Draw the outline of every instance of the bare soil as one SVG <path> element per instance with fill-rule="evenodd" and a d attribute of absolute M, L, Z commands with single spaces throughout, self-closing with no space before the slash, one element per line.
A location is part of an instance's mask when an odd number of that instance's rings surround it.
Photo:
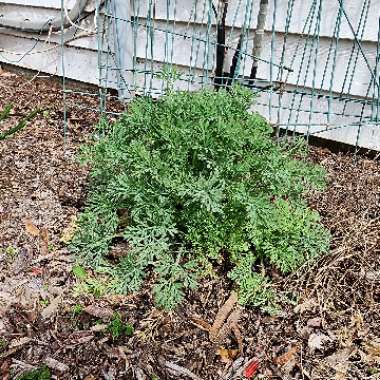
<path fill-rule="evenodd" d="M 37 107 L 45 110 L 25 130 L 0 143 L 0 379 L 15 379 L 29 371 L 47 365 L 55 379 L 201 379 L 205 380 L 249 378 L 249 367 L 258 379 L 380 379 L 380 165 L 377 161 L 345 154 L 335 154 L 325 149 L 311 148 L 310 159 L 323 165 L 329 173 L 329 184 L 326 192 L 310 194 L 310 205 L 320 212 L 323 222 L 333 234 L 331 253 L 311 267 L 304 267 L 288 278 L 277 277 L 276 287 L 281 295 L 280 310 L 273 316 L 253 308 L 239 309 L 235 304 L 231 314 L 240 315 L 219 340 L 212 339 L 206 324 L 212 324 L 231 293 L 231 284 L 222 278 L 205 281 L 197 291 L 187 294 L 186 300 L 174 313 L 164 313 L 153 306 L 148 283 L 139 294 L 122 297 L 104 297 L 78 296 L 72 291 L 76 281 L 72 273 L 74 260 L 61 240 L 85 202 L 88 171 L 79 166 L 75 158 L 80 144 L 87 139 L 98 117 L 96 113 L 82 107 L 97 108 L 97 98 L 77 95 L 68 97 L 68 126 L 64 134 L 61 87 L 48 80 L 31 80 L 9 73 L 1 73 L 0 78 L 0 110 L 10 103 L 14 105 L 12 118 L 0 126 L 0 132 L 8 128 L 24 115 Z M 113 312 L 119 312 L 122 319 L 133 326 L 134 332 L 113 338 L 107 326 Z M 121 110 L 119 105 L 110 103 L 111 110 Z"/>

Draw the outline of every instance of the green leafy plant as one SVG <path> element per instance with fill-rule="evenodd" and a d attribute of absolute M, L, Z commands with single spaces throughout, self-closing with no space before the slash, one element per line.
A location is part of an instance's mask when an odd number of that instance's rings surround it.
<path fill-rule="evenodd" d="M 8 345 L 8 341 L 5 338 L 1 337 L 0 338 L 0 353 L 6 349 Z"/>
<path fill-rule="evenodd" d="M 115 313 L 107 327 L 107 328 L 111 335 L 114 340 L 119 338 L 124 335 L 130 337 L 134 334 L 134 329 L 132 325 L 128 323 L 124 323 L 120 314 L 121 313 Z"/>
<path fill-rule="evenodd" d="M 78 317 L 82 314 L 84 308 L 83 307 L 81 304 L 76 304 L 72 306 L 71 313 L 72 317 L 70 318 L 74 319 Z"/>
<path fill-rule="evenodd" d="M 194 289 L 201 278 L 210 274 L 214 266 L 223 262 L 229 270 L 228 276 L 236 285 L 241 303 L 263 307 L 269 304 L 274 296 L 269 277 L 261 269 L 270 265 L 285 274 L 293 271 L 308 260 L 313 260 L 329 248 L 329 234 L 319 222 L 319 215 L 307 206 L 303 196 L 311 189 L 323 189 L 326 174 L 321 167 L 312 165 L 305 160 L 305 146 L 299 143 L 293 146 L 278 144 L 272 140 L 272 129 L 260 115 L 248 111 L 253 101 L 252 92 L 240 87 L 234 87 L 228 91 L 203 90 L 196 93 L 170 92 L 159 100 L 143 97 L 132 102 L 127 113 L 112 125 L 102 122 L 95 133 L 93 142 L 83 148 L 81 157 L 83 162 L 91 166 L 91 188 L 86 207 L 78 221 L 79 228 L 71 242 L 71 249 L 76 252 L 80 263 L 110 277 L 108 292 L 132 292 L 139 289 L 148 273 L 155 273 L 153 292 L 157 305 L 170 310 L 183 300 L 186 289 Z M 130 250 L 118 260 L 107 256 L 114 240 L 122 238 L 129 242 Z"/>
<path fill-rule="evenodd" d="M 51 373 L 48 367 L 47 366 L 43 366 L 41 367 L 36 369 L 25 373 L 17 378 L 17 380 L 50 380 L 51 378 Z"/>

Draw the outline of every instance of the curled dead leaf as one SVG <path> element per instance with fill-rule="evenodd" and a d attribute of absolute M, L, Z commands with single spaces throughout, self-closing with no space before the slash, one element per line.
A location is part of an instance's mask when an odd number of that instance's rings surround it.
<path fill-rule="evenodd" d="M 42 245 L 42 249 L 44 252 L 44 254 L 47 254 L 49 250 L 49 234 L 48 229 L 44 227 L 45 228 L 41 228 L 40 233 L 40 237 Z"/>
<path fill-rule="evenodd" d="M 301 303 L 294 307 L 294 312 L 297 313 L 303 313 L 307 311 L 309 311 L 315 308 L 318 304 L 314 299 L 310 299 Z"/>
<path fill-rule="evenodd" d="M 39 229 L 33 222 L 30 218 L 27 218 L 23 220 L 26 232 L 30 235 L 36 237 L 40 235 L 40 231 Z"/>
<path fill-rule="evenodd" d="M 221 347 L 219 347 L 216 353 L 217 353 L 218 356 L 220 356 L 221 361 L 225 363 L 229 363 L 236 359 L 238 356 L 240 352 L 240 350 L 238 349 L 229 349 Z"/>
<path fill-rule="evenodd" d="M 92 305 L 90 305 L 85 308 L 84 309 L 85 312 L 90 315 L 103 320 L 107 320 L 111 319 L 114 313 L 112 309 L 104 307 L 99 307 Z"/>

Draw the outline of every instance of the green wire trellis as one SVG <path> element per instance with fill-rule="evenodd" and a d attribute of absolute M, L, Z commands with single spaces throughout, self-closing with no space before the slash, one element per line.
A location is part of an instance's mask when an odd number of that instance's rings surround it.
<path fill-rule="evenodd" d="M 129 92 L 131 96 L 144 95 L 159 96 L 165 92 L 165 86 L 161 75 L 164 68 L 176 69 L 180 74 L 175 80 L 175 89 L 191 91 L 207 86 L 227 87 L 235 82 L 248 86 L 259 95 L 257 105 L 266 110 L 267 116 L 273 124 L 287 132 L 301 132 L 307 137 L 336 129 L 357 127 L 357 135 L 354 144 L 359 145 L 361 132 L 364 126 L 378 127 L 380 107 L 380 17 L 376 20 L 379 31 L 377 41 L 366 41 L 366 31 L 373 20 L 371 9 L 380 0 L 358 0 L 358 18 L 353 20 L 347 9 L 345 0 L 287 0 L 284 13 L 279 12 L 281 1 L 270 0 L 264 37 L 264 55 L 252 56 L 256 17 L 262 0 L 242 0 L 228 1 L 224 30 L 225 38 L 221 44 L 219 37 L 221 18 L 218 12 L 226 1 L 198 0 L 131 0 L 131 16 L 127 19 L 120 17 L 115 11 L 114 0 L 96 1 L 99 78 L 99 112 L 107 113 L 107 102 L 117 95 L 110 95 L 109 89 Z M 117 28 L 117 23 L 127 23 L 131 35 L 127 36 L 124 43 L 133 44 L 130 67 L 120 67 L 117 57 L 123 47 Z M 325 15 L 333 2 L 336 6 L 336 17 L 329 27 L 329 35 L 321 34 Z M 308 6 L 301 26 L 295 31 L 297 11 L 301 3 Z M 216 67 L 220 62 L 218 46 L 224 48 L 222 77 L 215 76 Z M 254 59 L 260 62 L 257 78 L 250 78 L 249 69 Z M 358 95 L 357 84 L 364 88 L 363 71 L 368 78 L 365 89 Z M 342 48 L 349 52 L 342 64 Z M 63 89 L 67 97 L 77 91 Z M 62 70 L 64 75 L 64 59 L 62 50 Z M 368 51 L 368 43 L 372 48 L 372 53 Z M 351 33 L 348 39 L 347 30 Z"/>

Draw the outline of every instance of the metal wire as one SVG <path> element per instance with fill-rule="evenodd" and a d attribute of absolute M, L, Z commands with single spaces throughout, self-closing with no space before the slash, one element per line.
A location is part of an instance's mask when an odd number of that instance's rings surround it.
<path fill-rule="evenodd" d="M 306 1 L 296 0 L 281 1 L 271 0 L 264 38 L 267 47 L 260 57 L 251 55 L 255 31 L 255 21 L 262 0 L 241 0 L 229 1 L 225 25 L 220 25 L 221 19 L 215 12 L 217 8 L 212 0 L 149 0 L 145 2 L 131 0 L 132 10 L 130 17 L 124 18 L 117 14 L 113 5 L 116 0 L 96 1 L 97 13 L 97 43 L 99 74 L 99 111 L 106 114 L 112 112 L 106 107 L 110 101 L 107 89 L 123 91 L 127 89 L 132 94 L 159 96 L 165 93 L 166 87 L 161 75 L 164 69 L 177 70 L 179 74 L 174 81 L 174 89 L 190 91 L 209 86 L 228 88 L 234 81 L 249 87 L 259 95 L 257 107 L 275 125 L 285 131 L 299 132 L 301 127 L 306 137 L 349 126 L 358 132 L 352 144 L 358 147 L 361 143 L 361 133 L 367 127 L 379 129 L 380 95 L 380 21 L 377 41 L 369 41 L 366 33 L 373 17 L 371 12 L 374 2 L 370 0 L 357 0 L 358 17 L 354 20 L 351 8 L 342 0 L 310 0 Z M 129 67 L 120 67 L 117 57 L 123 47 L 122 43 L 115 44 L 117 23 L 129 23 L 132 36 L 130 40 L 133 57 Z M 217 60 L 217 47 L 223 47 L 225 51 L 223 77 L 215 76 Z M 257 77 L 253 82 L 250 76 L 251 66 L 256 59 L 259 63 Z M 218 35 L 221 26 L 225 28 L 225 41 L 221 44 Z M 328 11 L 331 22 L 328 26 L 324 21 Z M 335 19 L 330 13 L 334 2 L 336 11 Z M 62 74 L 65 78 L 63 51 L 62 47 Z M 303 8 L 302 25 L 298 13 Z M 315 125 L 321 125 L 321 130 L 316 130 Z M 69 97 L 71 93 L 65 90 L 65 96 Z M 227 72 L 233 65 L 235 71 Z"/>

